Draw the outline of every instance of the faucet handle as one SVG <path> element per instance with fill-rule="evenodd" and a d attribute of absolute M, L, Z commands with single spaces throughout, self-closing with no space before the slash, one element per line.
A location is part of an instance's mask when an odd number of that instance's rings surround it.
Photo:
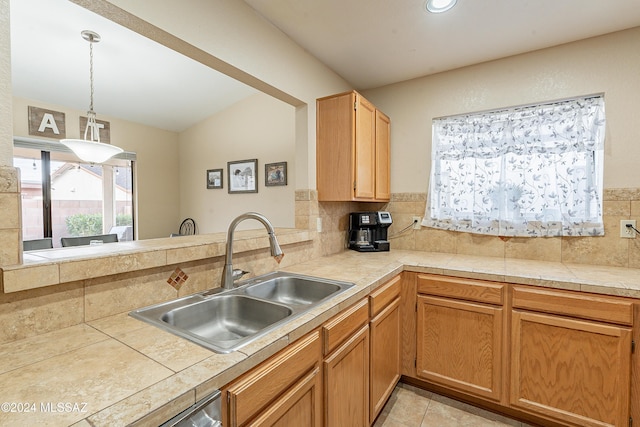
<path fill-rule="evenodd" d="M 232 273 L 232 277 L 234 282 L 251 272 L 240 269 L 233 269 Z"/>

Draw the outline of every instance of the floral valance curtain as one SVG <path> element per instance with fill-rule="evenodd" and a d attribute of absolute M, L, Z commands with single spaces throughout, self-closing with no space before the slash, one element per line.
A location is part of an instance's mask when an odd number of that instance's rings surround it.
<path fill-rule="evenodd" d="M 503 236 L 585 236 L 603 235 L 602 210 L 603 154 L 605 128 L 605 109 L 603 96 L 589 96 L 540 105 L 513 108 L 497 111 L 433 119 L 432 166 L 426 211 L 422 225 L 442 229 Z"/>

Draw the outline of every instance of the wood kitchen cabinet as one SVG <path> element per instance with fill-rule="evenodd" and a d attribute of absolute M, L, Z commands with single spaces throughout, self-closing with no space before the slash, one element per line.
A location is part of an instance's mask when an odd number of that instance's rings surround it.
<path fill-rule="evenodd" d="M 577 426 L 629 426 L 632 338 L 633 306 L 632 301 L 608 297 L 533 288 L 514 287 L 513 302 L 511 350 L 512 357 L 511 372 L 510 403 L 514 407 Z"/>
<path fill-rule="evenodd" d="M 323 413 L 323 400 L 321 366 L 322 344 L 320 332 L 316 330 L 292 344 L 274 356 L 226 386 L 222 388 L 223 425 L 230 427 L 243 426 L 321 426 Z"/>
<path fill-rule="evenodd" d="M 369 298 L 371 316 L 370 327 L 370 405 L 370 425 L 374 422 L 399 380 L 401 372 L 401 324 L 400 307 L 401 277 L 400 274 L 372 293 Z"/>
<path fill-rule="evenodd" d="M 324 378 L 324 395 L 325 417 L 324 421 L 326 426 L 369 426 L 369 357 L 370 353 L 369 344 L 369 314 L 368 301 L 365 299 L 338 315 L 323 326 L 324 344 L 324 351 L 325 357 L 323 362 Z"/>
<path fill-rule="evenodd" d="M 419 378 L 466 393 L 497 401 L 502 398 L 503 359 L 503 333 L 505 314 L 503 307 L 503 284 L 433 275 L 419 274 L 417 281 L 416 327 L 417 331 L 416 358 L 416 374 Z"/>
<path fill-rule="evenodd" d="M 390 179 L 390 125 L 391 127 L 390 118 L 380 111 L 376 109 L 375 142 L 375 200 L 388 201 L 391 196 Z"/>
<path fill-rule="evenodd" d="M 389 201 L 390 194 L 390 119 L 357 92 L 351 91 L 317 99 L 317 136 L 316 140 L 317 186 L 319 201 Z"/>

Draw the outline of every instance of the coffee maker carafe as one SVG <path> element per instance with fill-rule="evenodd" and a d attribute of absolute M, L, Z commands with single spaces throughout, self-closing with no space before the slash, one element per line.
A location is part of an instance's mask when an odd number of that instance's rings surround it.
<path fill-rule="evenodd" d="M 366 252 L 389 251 L 389 242 L 387 239 L 387 231 L 392 222 L 391 216 L 389 212 L 377 211 L 379 212 L 352 212 L 349 216 L 349 248 L 361 252 Z"/>

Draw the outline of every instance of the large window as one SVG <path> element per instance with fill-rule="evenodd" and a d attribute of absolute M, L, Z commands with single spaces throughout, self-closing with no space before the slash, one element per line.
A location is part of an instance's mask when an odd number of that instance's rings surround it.
<path fill-rule="evenodd" d="M 98 165 L 83 163 L 69 153 L 44 150 L 40 148 L 26 147 L 16 144 L 14 151 L 14 166 L 21 170 L 22 224 L 23 240 L 40 239 L 44 237 L 51 237 L 55 248 L 60 246 L 60 238 L 65 237 L 86 236 L 113 233 L 118 234 L 118 241 L 134 240 L 134 223 L 133 162 L 128 159 L 113 159 L 106 163 Z"/>
<path fill-rule="evenodd" d="M 602 209 L 603 155 L 605 127 L 604 96 L 590 96 L 538 105 L 513 108 L 503 110 L 433 119 L 432 165 L 426 213 L 422 225 L 443 229 L 504 236 L 586 236 L 603 235 Z"/>

